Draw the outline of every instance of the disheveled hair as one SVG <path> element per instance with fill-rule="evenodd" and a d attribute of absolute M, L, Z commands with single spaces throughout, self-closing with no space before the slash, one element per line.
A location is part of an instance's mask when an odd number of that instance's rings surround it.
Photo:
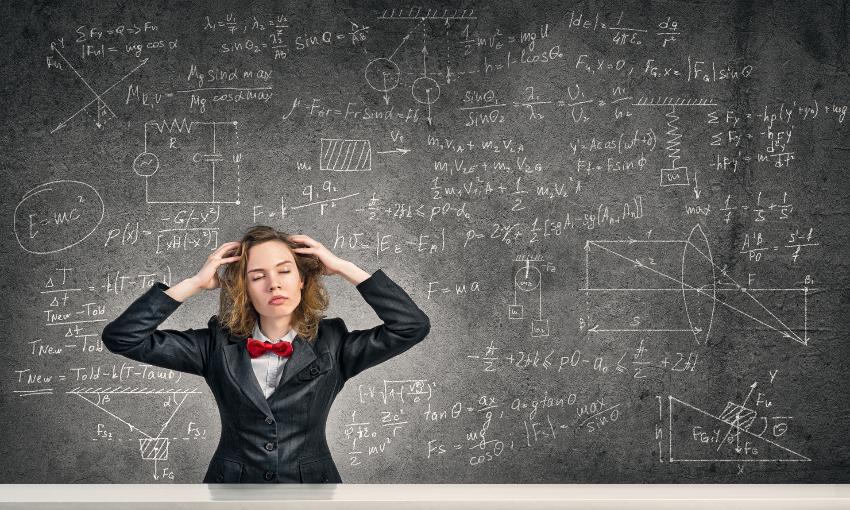
<path fill-rule="evenodd" d="M 235 335 L 252 335 L 255 324 L 259 321 L 259 315 L 249 299 L 247 274 L 248 254 L 251 247 L 269 241 L 280 241 L 287 245 L 293 255 L 299 275 L 304 283 L 300 303 L 293 313 L 290 327 L 311 344 L 317 336 L 319 321 L 324 317 L 323 313 L 329 305 L 329 298 L 321 277 L 324 271 L 324 265 L 317 256 L 299 254 L 293 250 L 301 244 L 290 240 L 288 234 L 263 225 L 250 228 L 240 241 L 241 245 L 232 256 L 241 255 L 238 261 L 224 265 L 219 271 L 219 279 L 221 287 L 218 319 L 220 324 L 226 327 Z"/>

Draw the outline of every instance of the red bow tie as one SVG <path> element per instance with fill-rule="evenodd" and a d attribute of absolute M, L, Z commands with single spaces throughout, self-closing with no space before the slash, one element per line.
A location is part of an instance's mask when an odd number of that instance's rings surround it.
<path fill-rule="evenodd" d="M 293 350 L 291 341 L 280 341 L 274 344 L 249 337 L 247 340 L 247 349 L 251 358 L 256 358 L 269 351 L 276 353 L 279 356 L 287 358 L 291 356 Z"/>

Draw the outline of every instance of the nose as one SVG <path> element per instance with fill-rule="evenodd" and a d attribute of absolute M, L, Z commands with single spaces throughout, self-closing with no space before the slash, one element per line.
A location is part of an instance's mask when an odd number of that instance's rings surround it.
<path fill-rule="evenodd" d="M 277 278 L 279 277 L 275 276 L 271 278 L 270 279 L 270 290 L 274 290 L 276 288 L 281 288 L 282 286 L 282 282 Z"/>

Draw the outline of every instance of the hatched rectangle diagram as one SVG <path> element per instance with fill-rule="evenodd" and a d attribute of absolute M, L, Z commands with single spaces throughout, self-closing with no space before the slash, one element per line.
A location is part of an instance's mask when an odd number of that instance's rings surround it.
<path fill-rule="evenodd" d="M 334 138 L 321 138 L 320 170 L 325 171 L 371 171 L 372 155 L 371 144 L 369 140 L 357 140 Z"/>

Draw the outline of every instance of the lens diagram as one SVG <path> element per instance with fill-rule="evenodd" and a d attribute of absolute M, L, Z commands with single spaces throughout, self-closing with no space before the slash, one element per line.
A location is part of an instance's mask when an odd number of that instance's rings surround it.
<path fill-rule="evenodd" d="M 585 244 L 585 284 L 590 322 L 588 332 L 593 334 L 610 333 L 682 334 L 692 337 L 697 344 L 705 345 L 709 343 L 718 318 L 741 325 L 745 328 L 806 345 L 810 339 L 808 332 L 808 294 L 817 289 L 806 286 L 797 288 L 751 287 L 743 285 L 714 262 L 710 243 L 702 227 L 697 223 L 685 239 L 647 240 L 588 240 Z"/>

